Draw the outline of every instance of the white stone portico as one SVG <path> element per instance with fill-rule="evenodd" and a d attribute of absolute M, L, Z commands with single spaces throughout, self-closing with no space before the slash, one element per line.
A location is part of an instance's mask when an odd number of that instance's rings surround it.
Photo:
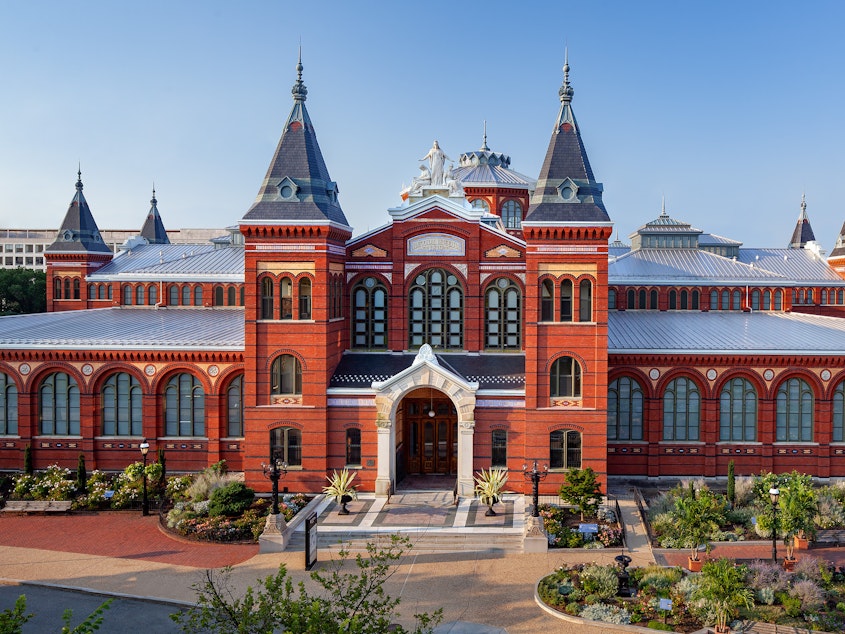
<path fill-rule="evenodd" d="M 377 475 L 375 483 L 376 496 L 387 496 L 392 493 L 397 471 L 395 450 L 397 412 L 403 398 L 412 391 L 421 388 L 429 388 L 438 390 L 450 398 L 457 412 L 458 432 L 458 452 L 457 465 L 458 495 L 471 496 L 474 488 L 473 469 L 473 441 L 474 437 L 476 393 L 479 386 L 477 382 L 468 382 L 440 365 L 429 344 L 424 344 L 410 367 L 385 381 L 373 382 L 371 387 L 376 391 L 375 400 L 377 412 L 376 424 L 378 433 L 377 450 Z"/>

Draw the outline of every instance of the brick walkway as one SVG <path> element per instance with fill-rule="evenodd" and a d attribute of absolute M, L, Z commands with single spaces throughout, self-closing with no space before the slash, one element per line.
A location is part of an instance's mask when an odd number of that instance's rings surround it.
<path fill-rule="evenodd" d="M 723 557 L 744 561 L 763 560 L 770 561 L 772 552 L 771 542 L 755 541 L 747 542 L 718 543 L 714 546 L 709 555 L 701 553 L 705 561 L 708 557 L 712 559 Z M 831 563 L 837 566 L 845 566 L 845 548 L 822 544 L 812 547 L 807 550 L 795 550 L 795 556 L 799 559 L 806 556 L 812 556 Z M 661 565 L 680 566 L 687 567 L 688 550 L 654 549 L 655 562 Z M 786 549 L 781 539 L 777 545 L 778 558 L 781 562 L 786 553 Z"/>
<path fill-rule="evenodd" d="M 143 517 L 140 513 L 120 512 L 88 513 L 75 513 L 65 516 L 14 515 L 4 514 L 0 517 L 0 545 L 104 556 L 117 558 L 146 560 L 166 564 L 202 568 L 216 568 L 240 563 L 258 554 L 258 544 L 214 544 L 173 539 L 159 530 L 157 515 Z"/>

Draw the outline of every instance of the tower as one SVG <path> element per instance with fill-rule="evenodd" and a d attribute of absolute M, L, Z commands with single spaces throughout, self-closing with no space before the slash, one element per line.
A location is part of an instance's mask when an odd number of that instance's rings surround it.
<path fill-rule="evenodd" d="M 526 456 L 551 455 L 551 469 L 590 467 L 606 482 L 607 293 L 608 241 L 612 232 L 612 224 L 602 201 L 602 185 L 595 180 L 571 105 L 574 92 L 569 82 L 568 58 L 563 67 L 564 77 L 559 93 L 561 105 L 529 209 L 523 224 L 523 237 L 526 242 L 526 278 L 531 281 L 526 287 L 525 339 L 536 344 L 526 347 Z M 563 473 L 547 480 L 559 484 L 563 478 Z"/>
<path fill-rule="evenodd" d="M 301 56 L 297 66 L 297 79 L 292 89 L 293 105 L 255 202 L 239 223 L 245 246 L 245 367 L 244 406 L 247 482 L 262 487 L 261 464 L 273 456 L 290 467 L 286 481 L 296 488 L 298 481 L 311 489 L 324 481 L 328 418 L 326 388 L 349 338 L 343 314 L 345 244 L 352 232 L 338 201 L 338 187 L 329 175 L 305 104 L 307 91 L 302 79 Z"/>
<path fill-rule="evenodd" d="M 155 193 L 155 187 L 153 186 L 151 202 L 151 206 L 141 230 L 140 236 L 147 240 L 148 244 L 169 244 L 170 242 L 160 216 L 157 206 L 157 201 Z"/>

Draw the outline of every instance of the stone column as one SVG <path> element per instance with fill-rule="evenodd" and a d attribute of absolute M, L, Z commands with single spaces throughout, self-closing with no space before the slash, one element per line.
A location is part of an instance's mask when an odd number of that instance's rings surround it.
<path fill-rule="evenodd" d="M 393 430 L 391 421 L 380 414 L 376 421 L 377 433 L 377 476 L 375 482 L 375 494 L 379 497 L 388 497 L 392 492 L 392 486 L 393 476 L 395 472 L 394 464 L 395 458 L 395 454 L 393 439 Z"/>
<path fill-rule="evenodd" d="M 475 420 L 460 420 L 459 425 L 458 460 L 458 495 L 464 497 L 472 497 L 474 493 L 473 461 L 474 451 L 474 434 Z"/>

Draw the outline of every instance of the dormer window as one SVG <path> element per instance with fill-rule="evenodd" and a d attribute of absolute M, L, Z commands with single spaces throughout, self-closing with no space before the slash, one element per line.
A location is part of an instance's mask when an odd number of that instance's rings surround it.
<path fill-rule="evenodd" d="M 62 239 L 65 241 L 72 241 L 74 238 L 74 232 L 71 230 L 65 230 L 62 235 Z"/>
<path fill-rule="evenodd" d="M 578 202 L 577 194 L 578 192 L 578 187 L 571 179 L 567 178 L 559 185 L 558 189 L 560 197 L 566 202 Z"/>
<path fill-rule="evenodd" d="M 475 209 L 480 209 L 486 211 L 491 211 L 489 205 L 486 200 L 479 198 L 471 201 L 471 206 Z"/>
<path fill-rule="evenodd" d="M 296 183 L 288 177 L 286 177 L 279 182 L 277 186 L 280 198 L 286 201 L 293 201 L 297 200 L 296 195 L 299 189 Z"/>
<path fill-rule="evenodd" d="M 330 181 L 327 185 L 326 193 L 329 201 L 333 203 L 337 202 L 337 198 L 339 190 L 336 182 Z"/>

